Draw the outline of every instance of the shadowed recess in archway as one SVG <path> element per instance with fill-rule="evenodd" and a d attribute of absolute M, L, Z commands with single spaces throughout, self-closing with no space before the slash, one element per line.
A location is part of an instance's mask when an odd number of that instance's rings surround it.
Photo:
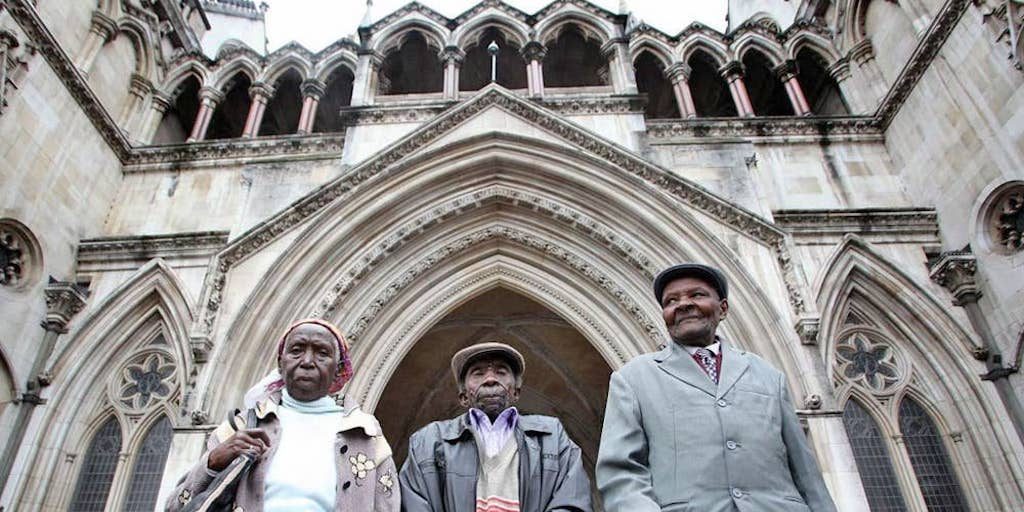
<path fill-rule="evenodd" d="M 498 288 L 485 293 L 464 304 L 449 314 L 429 330 L 403 359 L 382 395 L 375 412 L 395 452 L 395 460 L 400 466 L 406 458 L 408 438 L 417 430 L 432 421 L 451 418 L 465 411 L 458 404 L 456 385 L 450 369 L 450 358 L 457 350 L 477 342 L 496 339 L 507 343 L 523 353 L 526 363 L 523 390 L 518 406 L 522 414 L 543 414 L 558 417 L 570 435 L 582 449 L 585 467 L 592 478 L 598 446 L 611 368 L 581 333 L 556 314 L 537 302 L 509 290 Z"/>

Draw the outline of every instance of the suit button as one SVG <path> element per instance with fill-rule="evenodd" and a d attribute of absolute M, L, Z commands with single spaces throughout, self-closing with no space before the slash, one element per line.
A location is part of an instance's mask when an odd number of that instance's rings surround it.
<path fill-rule="evenodd" d="M 723 408 L 727 406 L 727 402 L 723 399 L 719 399 L 716 404 L 720 407 L 724 407 Z"/>
<path fill-rule="evenodd" d="M 738 446 L 739 445 L 735 442 L 731 440 L 730 440 L 726 442 L 726 445 L 727 449 L 731 450 L 735 450 Z"/>
<path fill-rule="evenodd" d="M 342 445 L 340 448 L 340 454 L 342 454 L 342 455 L 346 454 L 348 450 L 348 446 L 346 445 Z"/>
<path fill-rule="evenodd" d="M 744 495 L 743 494 L 741 490 L 737 488 L 733 488 L 731 492 L 732 496 L 735 498 L 740 498 Z"/>

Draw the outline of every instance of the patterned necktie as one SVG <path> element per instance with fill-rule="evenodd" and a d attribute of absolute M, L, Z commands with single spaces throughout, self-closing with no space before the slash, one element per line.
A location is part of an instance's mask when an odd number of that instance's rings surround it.
<path fill-rule="evenodd" d="M 718 373 L 716 365 L 715 355 L 709 349 L 701 347 L 695 351 L 695 358 L 705 371 L 710 379 L 716 384 L 718 383 Z"/>

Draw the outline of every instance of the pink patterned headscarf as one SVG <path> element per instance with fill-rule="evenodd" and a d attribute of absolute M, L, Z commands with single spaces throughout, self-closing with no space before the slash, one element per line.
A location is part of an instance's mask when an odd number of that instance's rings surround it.
<path fill-rule="evenodd" d="M 282 355 L 288 335 L 298 327 L 307 324 L 314 324 L 326 328 L 334 337 L 338 346 L 339 360 L 338 374 L 328 390 L 328 394 L 334 394 L 340 391 L 353 376 L 354 370 L 349 353 L 349 346 L 347 341 L 336 326 L 322 319 L 308 318 L 296 322 L 290 325 L 279 338 L 276 353 L 279 361 Z M 246 407 L 252 407 L 261 400 L 284 387 L 286 382 L 276 368 L 247 392 L 244 399 Z"/>

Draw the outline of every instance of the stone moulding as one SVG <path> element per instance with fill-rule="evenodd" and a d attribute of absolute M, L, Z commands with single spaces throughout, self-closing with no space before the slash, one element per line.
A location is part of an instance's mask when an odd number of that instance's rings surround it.
<path fill-rule="evenodd" d="M 235 139 L 203 141 L 165 146 L 152 146 L 135 149 L 124 167 L 124 172 L 135 172 L 158 168 L 165 165 L 195 162 L 204 165 L 233 164 L 287 160 L 291 161 L 307 159 L 339 158 L 344 148 L 345 137 L 344 133 L 329 133 L 331 134 L 291 135 L 250 139 Z"/>
<path fill-rule="evenodd" d="M 141 259 L 147 260 L 155 258 L 210 257 L 227 244 L 229 232 L 225 231 L 205 231 L 200 232 L 157 235 L 149 235 L 125 237 L 105 237 L 82 240 L 79 245 L 77 261 L 80 266 L 94 265 L 114 261 L 131 261 Z"/>
<path fill-rule="evenodd" d="M 742 119 L 736 118 L 704 118 L 657 120 L 650 120 L 646 122 L 648 136 L 655 140 L 718 138 L 760 138 L 783 137 L 803 137 L 835 139 L 840 138 L 853 138 L 859 140 L 883 140 L 884 133 L 875 116 L 853 116 L 851 117 L 758 117 Z"/>
<path fill-rule="evenodd" d="M 381 243 L 376 244 L 359 258 L 351 258 L 358 263 L 344 272 L 344 277 L 335 283 L 313 312 L 313 316 L 322 317 L 333 314 L 342 299 L 359 281 L 361 277 L 370 274 L 385 255 L 394 253 L 408 242 L 414 239 L 414 235 L 434 224 L 465 210 L 484 207 L 492 204 L 519 205 L 547 216 L 574 230 L 579 231 L 623 258 L 647 279 L 651 281 L 658 270 L 647 256 L 612 230 L 585 214 L 568 206 L 537 195 L 501 186 L 492 186 L 485 189 L 457 197 L 405 223 L 396 229 Z"/>
<path fill-rule="evenodd" d="M 827 210 L 777 210 L 772 213 L 775 223 L 797 238 L 818 238 L 831 235 L 843 236 L 848 233 L 884 235 L 914 235 L 938 242 L 938 223 L 936 210 L 929 208 L 897 208 L 893 209 Z"/>

